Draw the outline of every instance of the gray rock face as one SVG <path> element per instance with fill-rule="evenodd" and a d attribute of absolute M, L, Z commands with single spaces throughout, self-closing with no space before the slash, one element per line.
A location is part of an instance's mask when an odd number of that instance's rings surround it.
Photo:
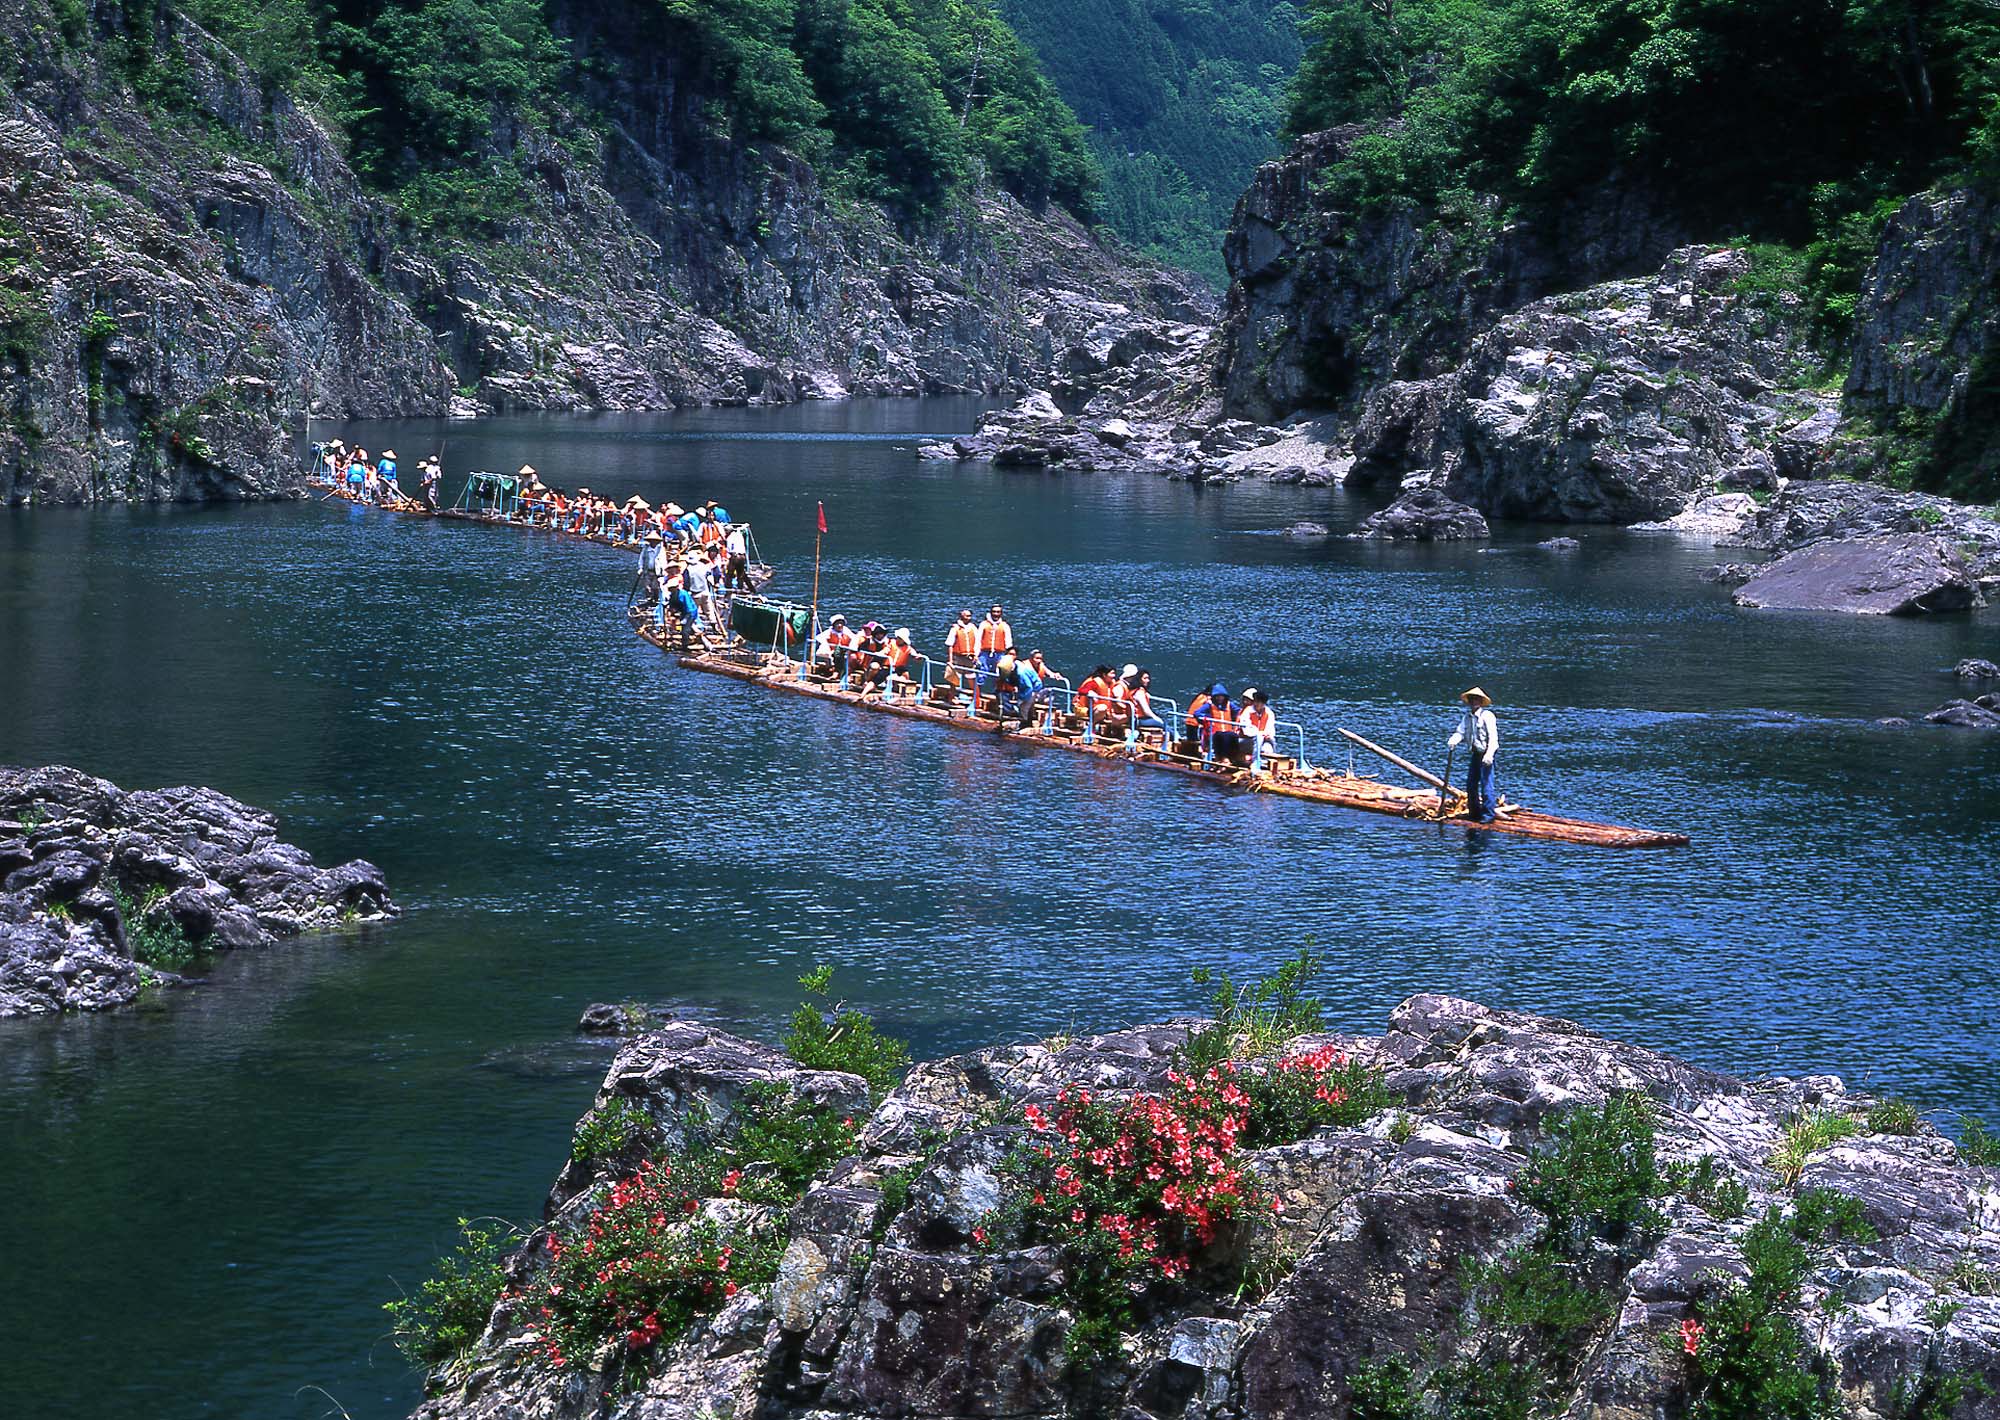
<path fill-rule="evenodd" d="M 1663 1164 L 1702 1160 L 1749 1191 L 1745 1217 L 1715 1218 L 1683 1197 L 1663 1199 L 1664 1229 L 1637 1249 L 1589 1264 L 1607 1306 L 1559 1365 L 1539 1333 L 1514 1360 L 1550 1360 L 1552 1410 L 1604 1419 L 1685 1414 L 1689 1398 L 1677 1331 L 1699 1296 L 1746 1271 L 1741 1245 L 1751 1221 L 1790 1193 L 1767 1162 L 1801 1109 L 1862 1116 L 1870 1102 L 1828 1076 L 1747 1082 L 1597 1036 L 1568 1022 L 1496 1010 L 1445 996 L 1417 996 L 1396 1009 L 1381 1036 L 1327 1039 L 1382 1070 L 1400 1111 L 1246 1155 L 1244 1165 L 1284 1206 L 1251 1235 L 1231 1240 L 1213 1272 L 1145 1301 L 1137 1330 L 1089 1363 L 1066 1354 L 1072 1315 L 1061 1253 L 971 1232 L 1004 1189 L 997 1169 L 1021 1131 L 1011 1113 L 1072 1083 L 1111 1098 L 1161 1087 L 1186 1025 L 1150 1027 L 1073 1041 L 999 1048 L 921 1065 L 874 1110 L 857 1147 L 791 1209 L 775 1283 L 743 1293 L 677 1344 L 627 1394 L 599 1402 L 586 1375 L 559 1380 L 535 1359 L 526 1322 L 501 1303 L 479 1347 L 441 1375 L 424 1420 L 602 1414 L 663 1420 L 712 1413 L 793 1419 L 1119 1415 L 1187 1420 L 1272 1420 L 1344 1414 L 1363 1364 L 1402 1355 L 1425 1374 L 1451 1363 L 1494 1359 L 1468 1268 L 1505 1259 L 1545 1227 L 1515 1190 L 1516 1177 L 1562 1114 L 1635 1090 L 1652 1101 Z M 1954 1370 L 2000 1383 L 2000 1300 L 1974 1279 L 2000 1265 L 2000 1171 L 1962 1167 L 1950 1143 L 1922 1125 L 1912 1137 L 1860 1134 L 1808 1157 L 1800 1183 L 1857 1198 L 1879 1239 L 1816 1246 L 1802 1307 L 1817 1318 L 1823 1297 L 1841 1296 L 1822 1342 L 1856 1418 L 1883 1420 L 1938 1350 Z M 598 1099 L 625 1098 L 671 1124 L 690 1099 L 725 1099 L 747 1079 L 804 1087 L 804 1074 L 764 1048 L 702 1027 L 670 1028 L 626 1043 Z M 1973 1394 L 1955 1420 L 1995 1420 L 2000 1401 Z M 1263 1281 L 1245 1285 L 1244 1248 L 1279 1261 Z M 887 1178 L 909 1168 L 901 1209 L 885 1217 Z M 513 1266 L 534 1266 L 532 1240 Z"/>
<path fill-rule="evenodd" d="M 1881 615 L 1903 615 L 1964 610 L 1984 603 L 1966 565 L 1953 549 L 1924 533 L 1816 543 L 1767 565 L 1734 593 L 1741 606 L 1786 610 L 1834 611 Z"/>
<path fill-rule="evenodd" d="M 155 924 L 173 923 L 190 942 L 217 948 L 252 947 L 348 921 L 374 921 L 396 914 L 378 869 L 363 860 L 321 870 L 303 850 L 277 839 L 277 819 L 211 790 L 187 788 L 126 792 L 104 780 L 61 766 L 35 769 L 0 768 L 0 1017 L 116 1007 L 136 1000 L 149 975 L 169 984 L 177 978 L 134 960 L 132 938 L 139 925 L 128 910 Z"/>
<path fill-rule="evenodd" d="M 920 232 L 899 229 L 877 208 L 831 204 L 811 169 L 791 154 L 729 141 L 711 113 L 729 104 L 725 78 L 696 64 L 676 22 L 640 0 L 550 4 L 548 17 L 575 60 L 574 85 L 547 115 L 502 125 L 489 159 L 524 175 L 520 206 L 496 231 L 475 239 L 417 231 L 362 188 L 326 125 L 259 78 L 175 6 L 152 27 L 153 65 L 185 76 L 187 113 L 152 107 L 135 98 L 105 14 L 73 45 L 49 0 L 24 0 L 0 13 L 0 36 L 17 62 L 0 126 L 0 264 L 37 306 L 0 332 L 0 503 L 288 497 L 300 490 L 305 417 L 424 415 L 501 410 L 654 409 L 686 404 L 1079 386 L 1114 366 L 1141 376 L 1165 362 L 1177 322 L 1203 341 L 1215 302 L 1191 283 L 1103 244 L 1075 220 L 984 190 Z M 189 137 L 204 127 L 228 136 L 225 145 Z"/>
<path fill-rule="evenodd" d="M 1951 542 L 1965 559 L 1975 578 L 1987 587 L 2000 586 L 2000 522 L 1980 511 L 1934 495 L 1901 492 L 1877 485 L 1840 480 L 1792 484 L 1759 511 L 1738 539 L 1746 546 L 1777 552 L 1790 552 L 1824 541 L 1898 535 L 1931 534 Z"/>
<path fill-rule="evenodd" d="M 1967 658 L 1959 662 L 1953 670 L 1957 678 L 1971 680 L 2000 679 L 2000 666 L 1991 661 L 1980 658 Z"/>
<path fill-rule="evenodd" d="M 1797 386 L 1808 357 L 1799 302 L 1744 294 L 1749 259 L 1740 251 L 1689 248 L 1675 252 L 1653 280 L 1612 282 L 1533 303 L 1497 320 L 1456 370 L 1422 381 L 1389 383 L 1373 393 L 1355 431 L 1353 482 L 1376 483 L 1422 475 L 1491 516 L 1614 524 L 1674 520 L 1725 482 L 1767 487 L 1767 449 L 1783 430 L 1831 417 L 1831 397 Z M 1736 522 L 1750 511 L 1748 495 L 1725 493 Z M 1721 519 L 1706 516 L 1688 530 L 1709 532 Z"/>
<path fill-rule="evenodd" d="M 1366 518 L 1353 535 L 1358 538 L 1389 541 L 1435 541 L 1484 539 L 1491 533 L 1484 517 L 1475 509 L 1453 500 L 1436 488 L 1419 488 L 1403 495 L 1391 504 Z"/>

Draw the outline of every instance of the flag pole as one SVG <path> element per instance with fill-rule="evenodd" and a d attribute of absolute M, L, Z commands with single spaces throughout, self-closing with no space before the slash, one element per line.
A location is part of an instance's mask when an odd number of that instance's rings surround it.
<path fill-rule="evenodd" d="M 814 647 L 817 639 L 817 606 L 820 582 L 821 552 L 826 525 L 823 501 L 818 504 L 815 544 L 815 559 L 808 641 L 801 659 L 800 679 L 804 679 L 809 675 Z"/>

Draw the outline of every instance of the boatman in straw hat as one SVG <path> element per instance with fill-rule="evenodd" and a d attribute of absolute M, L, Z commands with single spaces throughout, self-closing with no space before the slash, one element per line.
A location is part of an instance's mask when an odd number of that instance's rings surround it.
<path fill-rule="evenodd" d="M 1463 718 L 1448 740 L 1448 748 L 1455 749 L 1462 744 L 1468 745 L 1469 757 L 1467 771 L 1468 816 L 1475 822 L 1492 823 L 1497 816 L 1497 794 L 1495 784 L 1495 765 L 1499 744 L 1496 719 L 1491 710 L 1492 700 L 1483 690 L 1475 686 L 1462 693 L 1459 698 L 1466 708 Z"/>

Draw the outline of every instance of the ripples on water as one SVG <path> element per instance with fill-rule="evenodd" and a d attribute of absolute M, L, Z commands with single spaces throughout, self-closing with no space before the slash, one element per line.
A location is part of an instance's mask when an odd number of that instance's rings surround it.
<path fill-rule="evenodd" d="M 1456 691 L 1477 680 L 1500 698 L 1504 786 L 1525 801 L 1591 817 L 1689 829 L 1690 851 L 1629 855 L 1496 840 L 1202 786 L 684 675 L 622 626 L 631 560 L 602 548 L 324 505 L 136 513 L 16 512 L 0 525 L 0 647 L 8 760 L 66 760 L 127 783 L 204 782 L 276 810 L 319 857 L 373 856 L 412 911 L 393 929 L 227 960 L 213 985 L 151 1013 L 0 1029 L 0 1192 L 37 1225 L 0 1259 L 0 1322 L 20 1414 L 308 1416 L 327 1409 L 299 1386 L 324 1384 L 355 1417 L 402 1414 L 416 1391 L 379 1337 L 390 1277 L 413 1285 L 461 1212 L 532 1217 L 604 1061 L 567 1031 L 591 999 L 686 999 L 746 1028 L 772 1028 L 811 962 L 838 962 L 843 986 L 928 1052 L 1184 1010 L 1194 964 L 1258 972 L 1307 939 L 1329 956 L 1339 1023 L 1370 1029 L 1407 993 L 1432 988 L 1548 1011 L 1730 1069 L 1837 1069 L 1944 1108 L 1993 1105 L 1995 767 L 1992 738 L 1872 726 L 1953 694 L 1941 667 L 1994 649 L 1994 619 L 1904 623 L 1746 615 L 1691 577 L 1709 550 L 1601 532 L 1570 557 L 1539 552 L 1528 528 L 1495 551 L 1318 544 L 1247 535 L 1307 517 L 1345 528 L 1361 511 L 1338 493 L 1022 475 L 916 464 L 907 432 L 970 427 L 972 407 L 942 402 L 636 419 L 376 426 L 345 437 L 420 449 L 445 436 L 449 467 L 535 464 L 566 485 L 727 502 L 800 596 L 809 589 L 814 503 L 829 510 L 824 607 L 907 625 L 934 643 L 956 608 L 1003 600 L 1020 635 L 1068 672 L 1138 658 L 1174 696 L 1214 678 L 1261 685 L 1326 748 L 1337 722 L 1437 763 Z"/>

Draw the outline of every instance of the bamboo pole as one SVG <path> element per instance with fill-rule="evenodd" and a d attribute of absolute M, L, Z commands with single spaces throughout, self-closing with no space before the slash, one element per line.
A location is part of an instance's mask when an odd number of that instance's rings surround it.
<path fill-rule="evenodd" d="M 1442 790 L 1448 786 L 1435 775 L 1402 758 L 1379 745 L 1341 726 L 1337 733 L 1374 753 L 1433 787 Z"/>

